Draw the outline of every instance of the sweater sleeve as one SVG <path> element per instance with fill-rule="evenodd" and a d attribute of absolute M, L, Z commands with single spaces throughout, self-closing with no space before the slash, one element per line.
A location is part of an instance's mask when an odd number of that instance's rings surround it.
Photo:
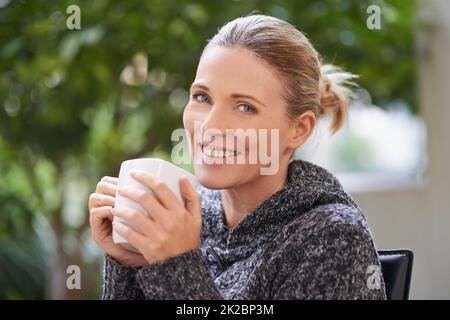
<path fill-rule="evenodd" d="M 138 281 L 146 299 L 156 299 L 160 300 L 171 299 L 207 299 L 216 300 L 223 299 L 216 287 L 212 276 L 202 257 L 199 249 L 189 251 L 167 259 L 143 267 L 137 271 L 137 275 Z"/>
<path fill-rule="evenodd" d="M 300 245 L 296 242 L 285 251 L 281 271 L 274 283 L 273 299 L 379 299 L 386 299 L 384 285 L 379 258 L 371 237 L 368 231 L 358 226 L 342 224 L 338 224 L 325 228 L 320 232 L 312 236 Z"/>
<path fill-rule="evenodd" d="M 127 299 L 133 300 L 145 298 L 139 285 L 136 278 L 136 272 L 141 268 L 137 267 L 128 267 L 120 264 L 108 255 L 105 255 L 103 278 L 103 284 L 102 299 L 105 300 L 119 299 L 123 300 Z"/>

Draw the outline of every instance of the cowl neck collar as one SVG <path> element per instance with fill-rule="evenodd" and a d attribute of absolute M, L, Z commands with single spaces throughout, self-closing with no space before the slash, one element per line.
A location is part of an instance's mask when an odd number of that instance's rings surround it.
<path fill-rule="evenodd" d="M 288 167 L 288 184 L 267 198 L 257 207 L 249 213 L 232 229 L 228 229 L 225 222 L 220 190 L 212 190 L 201 187 L 202 209 L 204 215 L 203 219 L 202 238 L 211 240 L 207 242 L 219 245 L 219 254 L 229 262 L 242 258 L 254 251 L 255 247 L 262 245 L 269 239 L 273 238 L 279 231 L 286 224 L 317 206 L 335 203 L 340 203 L 358 207 L 348 194 L 346 194 L 336 177 L 324 168 L 304 160 L 291 160 Z"/>

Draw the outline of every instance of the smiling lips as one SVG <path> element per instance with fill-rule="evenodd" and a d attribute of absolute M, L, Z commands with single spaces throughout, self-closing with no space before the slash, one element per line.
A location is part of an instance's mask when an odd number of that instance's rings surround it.
<path fill-rule="evenodd" d="M 207 145 L 206 146 L 202 144 L 201 146 L 203 154 L 209 157 L 216 158 L 232 158 L 238 155 L 241 155 L 241 153 L 234 150 L 220 148 L 215 146 L 211 143 Z"/>

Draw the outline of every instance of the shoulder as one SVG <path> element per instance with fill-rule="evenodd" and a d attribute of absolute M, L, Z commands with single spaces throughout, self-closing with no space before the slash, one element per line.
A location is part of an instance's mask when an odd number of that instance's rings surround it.
<path fill-rule="evenodd" d="M 368 270 L 374 266 L 381 269 L 375 244 L 363 214 L 356 208 L 340 204 L 336 204 L 316 208 L 305 214 L 304 221 L 294 221 L 289 228 L 285 227 L 276 241 L 276 247 L 273 251 L 272 268 L 277 269 L 278 277 L 274 283 L 274 288 L 281 287 L 292 288 L 283 292 L 286 297 L 297 296 L 304 296 L 316 298 L 375 299 L 385 299 L 384 290 L 369 290 L 367 286 L 368 276 Z"/>
<path fill-rule="evenodd" d="M 337 254 L 345 260 L 352 259 L 355 261 L 364 261 L 367 263 L 377 263 L 378 259 L 376 248 L 371 231 L 363 214 L 357 207 L 353 207 L 345 204 L 330 204 L 317 207 L 307 212 L 300 215 L 290 223 L 284 226 L 277 236 L 273 240 L 272 245 L 275 246 L 274 250 L 281 256 L 289 255 L 293 259 L 299 261 L 306 258 L 317 257 L 321 259 L 332 258 Z"/>
<path fill-rule="evenodd" d="M 281 233 L 285 237 L 293 238 L 300 237 L 306 240 L 312 236 L 323 235 L 336 231 L 340 231 L 347 234 L 353 234 L 357 233 L 368 236 L 370 239 L 372 236 L 367 221 L 364 215 L 358 207 L 346 204 L 336 203 L 332 204 L 320 205 L 304 213 L 299 213 L 299 215 L 288 224 L 284 226 Z"/>

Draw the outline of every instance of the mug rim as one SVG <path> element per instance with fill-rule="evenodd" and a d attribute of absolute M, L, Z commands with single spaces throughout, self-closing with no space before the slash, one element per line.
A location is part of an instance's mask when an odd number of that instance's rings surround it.
<path fill-rule="evenodd" d="M 174 164 L 169 161 L 158 158 L 155 158 L 147 157 L 145 158 L 137 158 L 129 159 L 122 161 L 122 164 L 129 162 L 146 160 L 150 160 L 167 164 L 176 170 L 182 170 L 184 174 L 193 179 L 198 183 L 198 180 L 196 176 L 190 172 Z"/>

